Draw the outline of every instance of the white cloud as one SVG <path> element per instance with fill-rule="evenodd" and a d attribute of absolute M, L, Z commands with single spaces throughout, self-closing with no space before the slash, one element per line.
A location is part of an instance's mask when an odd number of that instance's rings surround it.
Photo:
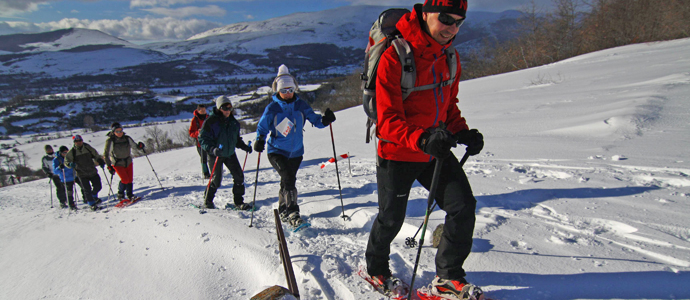
<path fill-rule="evenodd" d="M 25 12 L 29 12 L 38 10 L 38 5 L 48 2 L 44 0 L 0 0 L 0 16 L 13 16 Z"/>
<path fill-rule="evenodd" d="M 137 18 L 127 17 L 121 20 L 85 20 L 73 18 L 66 18 L 56 22 L 39 23 L 19 22 L 0 22 L 0 34 L 31 33 L 50 31 L 68 28 L 84 28 L 98 30 L 117 37 L 130 41 L 182 40 L 199 33 L 222 26 L 223 24 L 196 19 L 186 20 L 175 19 L 170 17 L 162 18 Z"/>
<path fill-rule="evenodd" d="M 183 18 L 196 15 L 220 17 L 226 15 L 226 10 L 215 5 L 210 5 L 203 7 L 197 7 L 193 6 L 189 7 L 184 7 L 172 9 L 168 8 L 158 7 L 143 9 L 142 10 L 150 12 L 155 14 L 178 18 Z"/>
<path fill-rule="evenodd" d="M 175 5 L 185 4 L 189 4 L 197 2 L 242 2 L 255 1 L 253 0 L 130 0 L 130 8 L 141 7 L 158 7 L 162 6 L 165 7 L 169 7 Z"/>
<path fill-rule="evenodd" d="M 245 15 L 245 19 L 250 20 L 256 19 L 255 18 L 255 16 L 253 15 Z"/>

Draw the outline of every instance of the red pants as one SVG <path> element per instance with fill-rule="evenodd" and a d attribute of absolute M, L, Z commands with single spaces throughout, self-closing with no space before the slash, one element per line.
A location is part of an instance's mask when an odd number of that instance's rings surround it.
<path fill-rule="evenodd" d="M 114 166 L 114 168 L 116 172 L 120 178 L 120 181 L 124 184 L 129 184 L 133 182 L 133 163 L 132 163 L 128 165 L 130 166 L 124 167 L 118 166 Z"/>

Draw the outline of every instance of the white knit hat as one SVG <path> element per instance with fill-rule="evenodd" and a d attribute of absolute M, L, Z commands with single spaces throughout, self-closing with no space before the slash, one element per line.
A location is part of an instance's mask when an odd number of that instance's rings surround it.
<path fill-rule="evenodd" d="M 291 87 L 295 88 L 295 90 L 298 90 L 298 85 L 296 80 L 289 72 L 288 67 L 283 64 L 279 67 L 277 76 L 274 81 L 272 87 L 274 92 L 278 92 L 279 90 L 284 88 Z"/>

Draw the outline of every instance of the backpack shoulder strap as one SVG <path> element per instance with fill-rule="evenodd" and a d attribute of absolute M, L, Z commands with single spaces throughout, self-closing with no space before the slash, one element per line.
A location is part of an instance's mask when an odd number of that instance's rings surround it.
<path fill-rule="evenodd" d="M 415 90 L 416 74 L 416 68 L 413 53 L 411 48 L 406 40 L 401 37 L 396 37 L 392 42 L 393 46 L 394 46 L 397 53 L 402 66 L 401 79 L 401 83 L 402 97 L 403 101 Z"/>

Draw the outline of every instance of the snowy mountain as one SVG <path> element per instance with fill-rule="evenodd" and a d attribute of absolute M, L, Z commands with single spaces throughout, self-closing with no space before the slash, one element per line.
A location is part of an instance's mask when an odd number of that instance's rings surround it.
<path fill-rule="evenodd" d="M 70 29 L 38 34 L 17 34 L 0 36 L 0 80 L 8 84 L 0 84 L 0 90 L 6 90 L 11 95 L 22 94 L 35 94 L 37 88 L 47 89 L 51 92 L 70 92 L 84 85 L 99 84 L 114 87 L 123 85 L 135 88 L 150 88 L 220 83 L 231 84 L 242 82 L 263 85 L 274 76 L 278 65 L 286 64 L 304 80 L 329 78 L 349 74 L 361 66 L 369 29 L 380 13 L 389 7 L 377 6 L 345 6 L 323 11 L 293 14 L 264 21 L 236 23 L 196 35 L 185 41 L 136 45 L 94 30 Z M 510 36 L 507 24 L 515 24 L 518 13 L 513 10 L 501 13 L 471 12 L 455 43 L 459 50 L 471 49 L 482 37 L 493 36 L 504 39 Z"/>
<path fill-rule="evenodd" d="M 471 128 L 479 128 L 487 141 L 482 153 L 469 159 L 464 168 L 478 202 L 473 250 L 464 266 L 469 281 L 482 286 L 491 298 L 508 300 L 585 299 L 690 299 L 690 205 L 690 115 L 690 73 L 690 39 L 632 45 L 592 53 L 545 66 L 460 83 L 459 107 Z M 200 214 L 188 204 L 200 204 L 206 183 L 200 177 L 199 159 L 194 147 L 148 156 L 165 190 L 161 190 L 146 156 L 134 160 L 134 188 L 144 199 L 131 207 L 94 213 L 82 209 L 76 213 L 50 207 L 51 189 L 47 179 L 0 188 L 0 299 L 247 299 L 267 286 L 286 284 L 278 253 L 273 212 L 278 200 L 279 177 L 263 156 L 249 154 L 245 170 L 246 202 L 252 201 L 255 185 L 257 210 L 249 227 L 251 214 L 220 210 Z M 377 212 L 375 148 L 363 142 L 365 117 L 360 106 L 337 112 L 332 128 L 337 154 L 349 153 L 352 159 L 339 162 L 344 208 L 351 221 L 342 221 L 337 177 L 332 165 L 322 169 L 318 165 L 333 155 L 330 131 L 305 126 L 305 158 L 297 177 L 301 214 L 314 225 L 302 234 L 287 233 L 288 245 L 302 299 L 384 299 L 355 274 L 363 261 L 369 230 Z M 405 238 L 413 236 L 424 218 L 428 192 L 416 183 L 411 190 L 405 225 L 392 245 L 391 269 L 399 278 L 410 281 L 417 250 L 405 247 Z M 430 284 L 435 275 L 434 251 L 428 238 L 422 251 L 415 287 Z M 227 172 L 214 202 L 220 207 L 232 201 L 231 178 Z M 443 211 L 431 213 L 427 235 L 445 219 Z M 98 150 L 103 149 L 103 132 L 84 137 Z M 137 141 L 145 129 L 127 129 Z M 463 146 L 453 150 L 456 156 L 464 154 Z M 69 145 L 67 138 L 50 143 Z M 31 163 L 38 162 L 41 156 L 30 156 Z M 108 195 L 107 184 L 100 196 Z"/>

